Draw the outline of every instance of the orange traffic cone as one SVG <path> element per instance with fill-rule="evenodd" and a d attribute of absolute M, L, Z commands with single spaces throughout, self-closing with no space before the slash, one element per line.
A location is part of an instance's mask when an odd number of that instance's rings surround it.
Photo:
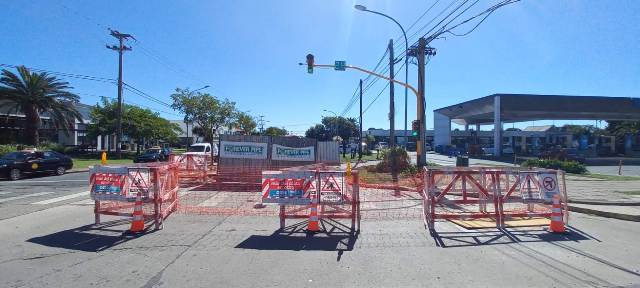
<path fill-rule="evenodd" d="M 315 198 L 313 198 L 310 210 L 308 225 L 307 231 L 312 232 L 317 232 L 320 230 L 319 227 L 319 221 L 317 209 L 317 203 Z"/>
<path fill-rule="evenodd" d="M 552 211 L 551 218 L 551 222 L 549 228 L 550 232 L 555 233 L 564 233 L 565 231 L 565 225 L 564 225 L 562 213 L 560 201 L 560 196 L 556 194 L 553 197 Z"/>
<path fill-rule="evenodd" d="M 135 205 L 134 204 L 133 220 L 129 232 L 134 233 L 139 233 L 144 231 L 145 221 L 144 223 L 143 206 L 141 195 L 140 191 L 139 193 L 138 191 L 136 198 Z"/>

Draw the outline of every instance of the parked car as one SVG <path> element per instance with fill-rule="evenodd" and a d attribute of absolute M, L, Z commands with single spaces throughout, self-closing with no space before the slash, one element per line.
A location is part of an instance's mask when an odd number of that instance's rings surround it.
<path fill-rule="evenodd" d="M 65 172 L 73 167 L 73 162 L 71 158 L 61 153 L 53 151 L 24 151 L 22 152 L 12 152 L 4 155 L 0 160 L 0 174 L 12 180 L 17 180 L 26 174 L 49 173 L 56 175 L 63 175 Z"/>
<path fill-rule="evenodd" d="M 425 146 L 425 151 L 431 151 L 433 150 L 432 146 L 428 143 L 426 143 Z"/>
<path fill-rule="evenodd" d="M 155 162 L 166 161 L 171 153 L 171 150 L 168 148 L 153 147 L 153 148 L 148 149 L 134 159 L 133 163 L 140 163 Z"/>
<path fill-rule="evenodd" d="M 379 142 L 379 143 L 375 145 L 375 149 L 387 149 L 389 147 L 387 142 Z"/>
<path fill-rule="evenodd" d="M 206 155 L 217 156 L 218 154 L 218 145 L 214 143 L 213 146 L 209 143 L 196 143 L 188 147 L 187 152 L 184 154 L 193 155 Z"/>
<path fill-rule="evenodd" d="M 417 142 L 407 142 L 406 145 L 406 150 L 411 152 L 415 152 L 417 148 L 416 143 Z"/>

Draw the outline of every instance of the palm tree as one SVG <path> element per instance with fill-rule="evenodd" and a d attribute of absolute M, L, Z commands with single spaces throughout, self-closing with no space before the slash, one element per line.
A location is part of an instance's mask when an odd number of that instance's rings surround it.
<path fill-rule="evenodd" d="M 68 133 L 69 130 L 74 128 L 76 119 L 82 121 L 82 116 L 75 108 L 73 104 L 79 102 L 79 96 L 69 92 L 67 90 L 72 88 L 68 84 L 45 72 L 39 73 L 31 73 L 24 65 L 17 68 L 18 75 L 3 68 L 0 78 L 0 99 L 9 100 L 0 102 L 0 107 L 9 106 L 11 111 L 24 113 L 26 122 L 25 121 L 26 144 L 35 145 L 39 144 L 39 129 L 41 125 L 41 113 L 47 113 L 56 129 Z"/>

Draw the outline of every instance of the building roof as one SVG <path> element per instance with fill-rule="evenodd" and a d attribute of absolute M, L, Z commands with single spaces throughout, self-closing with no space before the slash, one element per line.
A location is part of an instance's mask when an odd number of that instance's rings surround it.
<path fill-rule="evenodd" d="M 540 120 L 640 120 L 640 98 L 622 97 L 587 96 L 551 95 L 521 94 L 495 94 L 434 110 L 434 112 L 442 114 L 450 118 L 456 124 L 492 124 L 494 119 L 494 100 L 498 95 L 501 100 L 501 122 L 518 122 Z"/>
<path fill-rule="evenodd" d="M 523 131 L 542 132 L 546 132 L 550 130 L 552 130 L 556 127 L 553 125 L 545 125 L 541 126 L 530 126 L 526 127 Z"/>

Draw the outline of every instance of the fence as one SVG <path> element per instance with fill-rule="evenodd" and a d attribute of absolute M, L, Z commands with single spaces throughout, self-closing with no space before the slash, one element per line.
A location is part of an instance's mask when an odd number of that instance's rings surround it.
<path fill-rule="evenodd" d="M 180 155 L 171 154 L 169 158 L 169 162 L 178 164 L 179 177 L 182 182 L 192 182 L 201 184 L 206 182 L 207 176 L 210 166 L 210 158 L 206 157 L 207 155 L 188 154 L 184 154 Z"/>
<path fill-rule="evenodd" d="M 284 171 L 264 171 L 262 175 L 262 190 L 261 203 L 275 204 L 279 206 L 280 229 L 284 229 L 286 219 L 306 219 L 318 222 L 324 219 L 334 220 L 339 219 L 347 219 L 351 220 L 350 228 L 352 232 L 359 231 L 360 224 L 359 203 L 359 184 L 357 172 L 352 177 L 353 182 L 348 181 L 345 171 L 295 170 L 286 170 Z"/>
<path fill-rule="evenodd" d="M 161 229 L 163 220 L 177 209 L 179 184 L 178 163 L 149 163 L 126 167 L 94 166 L 90 171 L 90 194 L 95 203 L 94 211 L 96 224 L 101 223 L 101 215 L 133 217 L 132 212 L 136 195 L 140 192 L 143 202 L 143 217 L 145 221 L 153 220 L 156 229 Z"/>
<path fill-rule="evenodd" d="M 554 170 L 528 170 L 517 168 L 452 168 L 425 168 L 425 188 L 423 194 L 423 220 L 428 229 L 435 231 L 435 222 L 438 218 L 452 221 L 458 224 L 464 224 L 464 221 L 476 219 L 489 219 L 495 223 L 495 227 L 500 228 L 512 225 L 508 221 L 529 219 L 531 226 L 542 226 L 549 221 L 535 221 L 542 217 L 546 219 L 552 217 L 552 195 L 559 195 L 562 205 L 563 223 L 568 223 L 568 215 L 567 198 L 563 172 Z"/>

